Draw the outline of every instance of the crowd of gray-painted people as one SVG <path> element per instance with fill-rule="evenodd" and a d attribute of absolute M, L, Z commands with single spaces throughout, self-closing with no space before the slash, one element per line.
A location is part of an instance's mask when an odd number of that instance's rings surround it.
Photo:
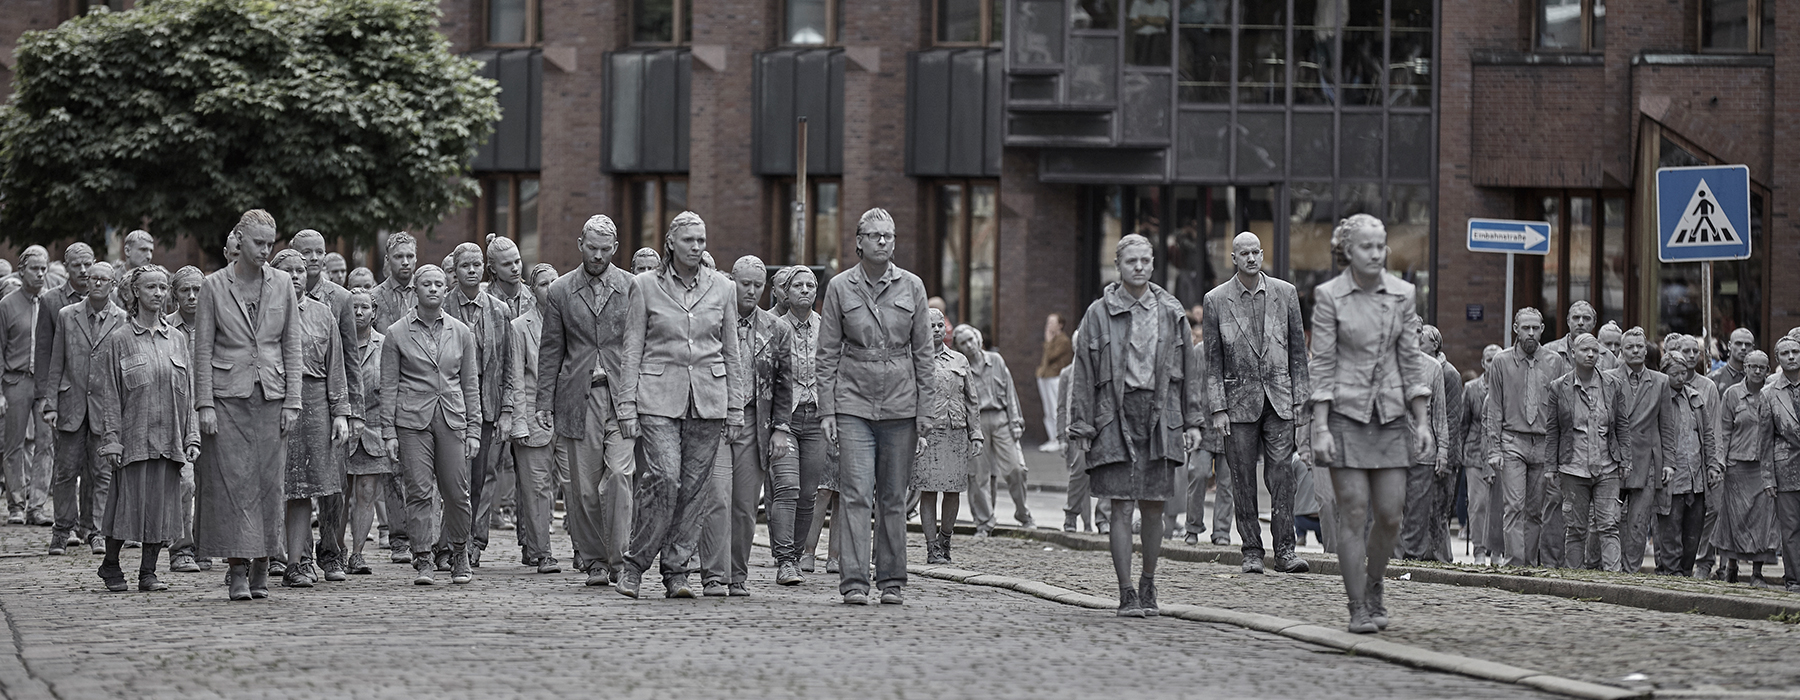
<path fill-rule="evenodd" d="M 347 264 L 311 229 L 281 239 L 272 216 L 253 209 L 230 231 L 220 271 L 155 266 L 150 235 L 133 231 L 116 266 L 74 243 L 54 267 L 43 247 L 26 248 L 0 297 L 4 474 L 10 523 L 51 527 L 50 555 L 85 546 L 104 558 L 97 573 L 110 591 L 128 589 L 121 551 L 139 547 L 138 589 L 164 590 L 155 568 L 165 547 L 174 572 L 224 569 L 231 600 L 266 598 L 272 576 L 295 589 L 372 572 L 364 546 L 377 541 L 422 584 L 472 582 L 494 528 L 516 528 L 521 565 L 556 574 L 551 515 L 559 499 L 574 561 L 587 582 L 636 598 L 653 564 L 667 597 L 748 596 L 748 561 L 759 512 L 765 515 L 778 585 L 799 585 L 814 568 L 826 517 L 834 522 L 824 566 L 847 604 L 904 602 L 907 512 L 919 512 L 929 564 L 951 562 L 951 535 L 966 491 L 979 537 L 995 528 L 995 492 L 1004 484 L 1028 528 L 1019 399 L 1005 362 L 971 326 L 951 326 L 918 277 L 894 265 L 895 222 L 873 208 L 856 225 L 858 263 L 824 285 L 804 266 L 770 271 L 753 255 L 717 270 L 700 216 L 686 211 L 669 222 L 662 250 L 637 250 L 629 272 L 612 264 L 620 240 L 611 219 L 594 215 L 574 237 L 583 263 L 563 275 L 546 263 L 525 270 L 515 242 L 462 243 L 440 265 L 418 265 L 416 240 L 402 232 L 385 238 L 385 280 Z M 1233 240 L 1234 275 L 1190 311 L 1150 280 L 1155 251 L 1142 236 L 1123 236 L 1114 252 L 1117 275 L 1067 338 L 1052 316 L 1038 373 L 1049 432 L 1071 466 L 1065 529 L 1096 525 L 1110 537 L 1123 617 L 1156 615 L 1155 565 L 1181 511 L 1189 544 L 1204 534 L 1207 483 L 1217 486 L 1211 541 L 1225 545 L 1235 521 L 1248 574 L 1265 571 L 1255 467 L 1273 498 L 1273 568 L 1305 573 L 1295 542 L 1310 530 L 1339 555 L 1354 632 L 1387 626 L 1381 586 L 1389 557 L 1452 560 L 1449 527 L 1460 471 L 1466 475 L 1470 539 L 1477 562 L 1635 570 L 1653 538 L 1658 573 L 1737 576 L 1738 561 L 1761 567 L 1800 550 L 1800 334 L 1777 342 L 1778 374 L 1746 330 L 1732 334 L 1728 362 L 1706 377 L 1698 339 L 1674 334 L 1661 340 L 1659 373 L 1643 331 L 1599 328 L 1588 304 L 1569 309 L 1569 336 L 1540 346 L 1543 318 L 1534 308 L 1518 312 L 1513 349 L 1486 348 L 1483 374 L 1465 383 L 1416 314 L 1414 287 L 1387 271 L 1386 229 L 1374 217 L 1350 216 L 1332 234 L 1339 275 L 1316 288 L 1310 333 L 1294 285 L 1263 273 L 1261 242 L 1248 232 Z M 1134 531 L 1141 536 L 1141 576 L 1130 579 Z"/>

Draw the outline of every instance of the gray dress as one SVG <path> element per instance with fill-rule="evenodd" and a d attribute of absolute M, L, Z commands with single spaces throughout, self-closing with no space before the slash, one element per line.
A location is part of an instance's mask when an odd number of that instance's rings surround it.
<path fill-rule="evenodd" d="M 971 369 L 966 359 L 959 353 L 941 345 L 935 357 L 936 365 L 931 379 L 932 391 L 925 451 L 915 462 L 911 482 L 913 490 L 936 492 L 961 492 L 966 491 L 973 468 L 972 441 L 981 434 L 979 412 L 975 409 L 976 399 L 971 381 Z"/>
<path fill-rule="evenodd" d="M 186 448 L 200 443 L 192 404 L 187 335 L 160 321 L 155 329 L 144 329 L 132 321 L 109 337 L 94 358 L 92 383 L 94 404 L 99 410 L 99 455 L 120 455 L 122 466 L 115 471 L 100 529 L 108 538 L 165 544 L 186 536 L 181 499 L 181 474 Z"/>
<path fill-rule="evenodd" d="M 1717 509 L 1717 519 L 1710 540 L 1722 557 L 1750 562 L 1776 563 L 1778 544 L 1775 497 L 1767 490 L 1775 486 L 1772 457 L 1774 433 L 1773 418 L 1768 397 L 1760 391 L 1750 392 L 1747 385 L 1738 383 L 1725 390 L 1720 418 L 1720 436 L 1724 439 L 1728 456 L 1722 487 L 1708 492 L 1708 505 Z"/>
<path fill-rule="evenodd" d="M 309 297 L 299 299 L 299 321 L 302 325 L 302 344 L 304 375 L 302 386 L 302 410 L 298 421 L 288 432 L 284 492 L 286 499 L 293 500 L 341 494 L 346 468 L 342 451 L 331 444 L 331 429 L 334 416 L 347 416 L 349 412 L 345 373 L 335 319 L 328 307 Z"/>

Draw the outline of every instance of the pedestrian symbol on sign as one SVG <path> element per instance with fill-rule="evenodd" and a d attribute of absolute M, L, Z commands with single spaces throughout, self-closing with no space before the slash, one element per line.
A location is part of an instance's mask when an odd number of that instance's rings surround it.
<path fill-rule="evenodd" d="M 1701 178 L 1667 244 L 1668 247 L 1683 247 L 1742 244 L 1742 239 L 1727 217 L 1720 213 L 1716 197 L 1705 180 Z"/>

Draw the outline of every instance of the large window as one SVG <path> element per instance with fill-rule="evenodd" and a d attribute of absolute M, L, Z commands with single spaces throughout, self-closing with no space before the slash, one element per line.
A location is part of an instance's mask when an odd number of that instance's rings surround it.
<path fill-rule="evenodd" d="M 991 180 L 941 181 L 933 188 L 933 225 L 938 263 L 935 267 L 934 291 L 944 299 L 952 323 L 966 323 L 980 330 L 990 343 L 994 342 L 999 221 L 998 210 L 998 182 Z"/>
<path fill-rule="evenodd" d="M 631 0 L 631 15 L 632 43 L 636 45 L 681 45 L 691 41 L 691 24 L 692 0 Z"/>
<path fill-rule="evenodd" d="M 492 46 L 527 46 L 535 44 L 540 40 L 539 25 L 540 21 L 538 0 L 487 0 L 486 8 L 487 45 Z"/>
<path fill-rule="evenodd" d="M 629 249 L 621 245 L 621 259 L 629 260 L 629 256 L 639 248 L 648 247 L 661 254 L 663 249 L 663 232 L 674 217 L 687 209 L 687 180 L 683 177 L 656 177 L 634 178 L 627 183 L 629 220 L 624 223 L 625 232 L 621 240 L 630 244 Z"/>
<path fill-rule="evenodd" d="M 1596 52 L 1604 49 L 1605 0 L 1534 0 L 1536 4 L 1534 15 L 1535 35 L 1535 46 L 1539 51 Z"/>
<path fill-rule="evenodd" d="M 1594 305 L 1600 323 L 1615 321 L 1625 328 L 1633 316 L 1628 307 L 1628 242 L 1630 195 L 1623 191 L 1567 190 L 1542 190 L 1530 193 L 1522 219 L 1548 221 L 1552 226 L 1552 247 L 1549 255 L 1519 257 L 1519 305 L 1536 307 L 1546 315 L 1546 339 L 1566 333 L 1566 308 L 1581 300 Z"/>
<path fill-rule="evenodd" d="M 479 232 L 493 232 L 513 240 L 520 248 L 521 256 L 527 267 L 541 260 L 538 207 L 540 181 L 536 173 L 523 174 L 488 174 L 481 177 L 482 195 L 477 207 Z"/>
<path fill-rule="evenodd" d="M 1177 16 L 1179 47 L 1175 60 L 1181 103 L 1216 104 L 1263 105 L 1354 105 L 1427 108 L 1430 104 L 1434 18 L 1431 0 L 1293 0 L 1291 14 L 1287 3 L 1221 0 L 1181 0 Z"/>
<path fill-rule="evenodd" d="M 1701 48 L 1706 51 L 1756 53 L 1772 52 L 1775 35 L 1774 13 L 1776 0 L 1701 0 L 1699 24 Z"/>
<path fill-rule="evenodd" d="M 783 32 L 780 43 L 792 46 L 834 46 L 839 44 L 843 26 L 843 0 L 783 0 Z"/>
<path fill-rule="evenodd" d="M 935 0 L 935 43 L 940 46 L 984 46 L 1000 44 L 1003 40 L 1005 8 L 1004 0 Z"/>
<path fill-rule="evenodd" d="M 795 222 L 799 219 L 794 179 L 781 180 L 778 186 L 775 229 L 780 233 L 783 264 L 825 267 L 829 276 L 839 270 L 840 242 L 844 233 L 844 225 L 841 208 L 841 183 L 838 179 L 808 178 L 808 184 L 806 208 L 808 213 L 803 232 L 797 229 Z"/>
<path fill-rule="evenodd" d="M 98 7 L 105 7 L 114 12 L 121 12 L 135 7 L 137 0 L 69 0 L 68 6 L 71 17 L 78 17 L 88 14 L 91 9 Z"/>

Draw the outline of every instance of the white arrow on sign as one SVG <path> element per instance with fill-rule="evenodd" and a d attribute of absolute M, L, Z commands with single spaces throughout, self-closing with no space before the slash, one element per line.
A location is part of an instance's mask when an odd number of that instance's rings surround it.
<path fill-rule="evenodd" d="M 1519 245 L 1527 249 L 1533 248 L 1542 244 L 1547 240 L 1546 236 L 1533 227 L 1525 227 L 1521 230 L 1484 229 L 1479 228 L 1473 229 L 1469 232 L 1470 242 Z"/>

